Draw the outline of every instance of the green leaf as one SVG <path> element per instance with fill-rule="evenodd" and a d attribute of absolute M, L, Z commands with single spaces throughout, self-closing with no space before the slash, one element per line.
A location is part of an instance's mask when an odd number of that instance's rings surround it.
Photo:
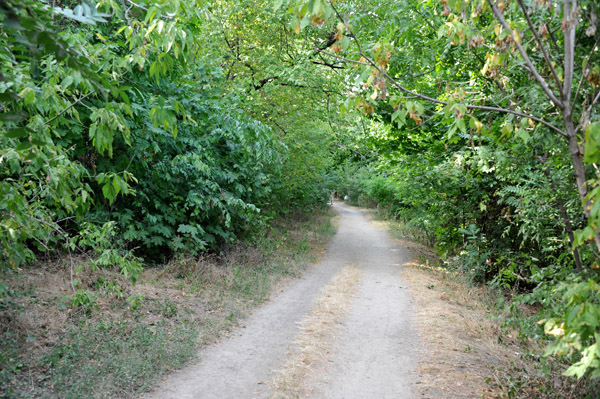
<path fill-rule="evenodd" d="M 124 103 L 128 105 L 132 104 L 131 103 L 129 97 L 126 92 L 125 90 L 121 89 L 120 92 L 120 96 Z"/>
<path fill-rule="evenodd" d="M 516 131 L 515 136 L 520 138 L 523 140 L 524 144 L 527 144 L 530 138 L 530 134 L 528 133 L 526 129 L 520 128 Z"/>
<path fill-rule="evenodd" d="M 502 128 L 502 136 L 506 136 L 510 137 L 514 129 L 514 127 L 512 123 L 509 122 L 505 124 L 504 125 Z"/>
<path fill-rule="evenodd" d="M 28 113 L 24 111 L 19 111 L 21 112 L 12 112 L 0 113 L 0 121 L 5 122 L 18 122 L 28 117 Z"/>
<path fill-rule="evenodd" d="M 274 11 L 277 11 L 283 4 L 284 0 L 276 0 L 274 4 Z"/>
<path fill-rule="evenodd" d="M 300 30 L 302 30 L 307 27 L 310 23 L 310 19 L 307 14 L 300 22 L 300 26 L 299 24 Z"/>
<path fill-rule="evenodd" d="M 102 190 L 104 197 L 109 200 L 110 204 L 112 204 L 116 198 L 118 193 L 116 191 L 113 185 L 110 182 L 104 185 L 103 184 Z"/>
<path fill-rule="evenodd" d="M 20 96 L 23 100 L 24 104 L 27 105 L 31 104 L 35 99 L 35 90 L 29 87 L 27 87 L 19 93 L 19 98 Z"/>
<path fill-rule="evenodd" d="M 176 232 L 185 233 L 195 236 L 198 232 L 198 229 L 194 226 L 186 224 L 180 224 Z"/>
<path fill-rule="evenodd" d="M 349 38 L 346 36 L 344 36 L 341 40 L 340 42 L 343 50 L 346 51 L 347 51 L 351 42 Z"/>
<path fill-rule="evenodd" d="M 416 101 L 414 103 L 415 111 L 420 115 L 422 115 L 424 112 L 424 107 L 420 102 Z M 464 120 L 463 123 L 464 125 Z"/>
<path fill-rule="evenodd" d="M 584 152 L 584 162 L 589 163 L 600 163 L 600 122 L 590 123 L 586 129 L 585 137 Z"/>
<path fill-rule="evenodd" d="M 458 118 L 460 119 L 457 119 L 456 123 L 459 129 L 464 133 L 466 132 L 466 127 L 465 122 L 463 118 Z"/>
<path fill-rule="evenodd" d="M 3 133 L 5 137 L 10 138 L 22 138 L 27 137 L 34 132 L 30 129 L 26 128 L 19 128 L 15 129 L 9 130 Z"/>
<path fill-rule="evenodd" d="M 155 21 L 148 29 L 144 37 L 147 38 L 157 26 L 158 22 L 159 21 Z"/>

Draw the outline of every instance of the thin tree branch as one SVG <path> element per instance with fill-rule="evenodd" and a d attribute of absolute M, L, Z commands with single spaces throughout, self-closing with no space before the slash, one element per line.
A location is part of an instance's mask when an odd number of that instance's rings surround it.
<path fill-rule="evenodd" d="M 593 107 L 600 98 L 600 92 L 599 92 L 594 99 L 588 108 L 588 113 L 591 112 L 591 111 Z"/>
<path fill-rule="evenodd" d="M 321 65 L 326 66 L 332 69 L 344 69 L 344 67 L 342 66 L 329 63 L 326 62 L 312 61 L 313 64 Z"/>
<path fill-rule="evenodd" d="M 563 111 L 565 108 L 565 104 L 557 98 L 553 91 L 551 90 L 546 81 L 539 73 L 533 64 L 522 45 L 521 45 L 519 41 L 515 40 L 514 34 L 504 18 L 502 13 L 495 4 L 493 0 L 487 0 L 496 18 L 507 31 L 509 31 L 512 39 L 525 62 L 530 72 L 539 83 L 546 94 L 551 101 Z"/>
<path fill-rule="evenodd" d="M 431 21 L 422 14 L 419 10 L 417 5 L 415 4 L 413 4 L 413 11 L 415 11 L 427 24 L 432 29 L 433 33 L 437 33 L 437 30 Z"/>
<path fill-rule="evenodd" d="M 277 123 L 274 119 L 269 116 L 268 115 L 269 120 L 274 123 L 276 127 L 278 127 L 283 133 L 285 137 L 287 135 L 287 131 Z"/>
<path fill-rule="evenodd" d="M 561 90 L 561 83 L 556 71 L 551 61 L 543 43 L 540 38 L 532 22 L 524 4 L 522 0 L 517 0 L 522 10 L 531 31 L 541 50 L 545 60 L 550 69 L 553 76 L 558 89 Z"/>
<path fill-rule="evenodd" d="M 79 99 L 72 103 L 58 114 L 46 122 L 44 124 L 48 125 L 61 116 L 73 107 L 94 93 L 95 92 L 89 92 L 89 93 L 79 98 Z"/>
<path fill-rule="evenodd" d="M 283 82 L 284 83 L 279 83 L 280 86 L 284 86 L 301 88 L 312 89 L 316 90 L 321 91 L 327 95 L 332 94 L 340 95 L 341 94 L 337 92 L 332 90 L 324 89 L 323 87 L 317 86 L 310 86 L 299 84 L 298 84 Z"/>
<path fill-rule="evenodd" d="M 494 83 L 502 93 L 506 94 L 505 90 L 497 79 L 487 77 L 486 75 L 482 75 L 485 79 Z M 472 53 L 477 59 L 481 64 L 483 67 L 485 64 L 485 60 L 478 54 L 477 53 L 474 48 L 470 48 Z M 505 76 L 507 75 L 503 75 L 501 76 Z"/>
<path fill-rule="evenodd" d="M 131 8 L 133 8 L 133 5 L 129 5 L 129 7 L 126 6 L 124 0 L 121 0 L 121 5 L 123 6 L 124 10 L 124 17 L 126 21 L 128 26 L 131 26 L 131 21 L 129 15 Z"/>
<path fill-rule="evenodd" d="M 260 80 L 257 84 L 253 84 L 253 86 L 255 90 L 259 90 L 263 88 L 266 84 L 275 80 L 279 79 L 279 76 L 270 76 Z"/>
<path fill-rule="evenodd" d="M 135 1 L 129 0 L 124 0 L 127 2 L 131 5 L 146 11 L 149 9 L 146 7 L 134 2 Z"/>
<path fill-rule="evenodd" d="M 557 52 L 561 51 L 560 50 L 560 46 L 559 48 L 558 43 L 554 35 L 554 33 L 561 27 L 557 27 L 555 30 L 548 29 L 551 40 Z"/>
<path fill-rule="evenodd" d="M 587 69 L 588 67 L 589 69 L 589 64 L 593 55 L 594 51 L 596 47 L 600 42 L 600 35 L 592 47 L 587 59 L 584 63 Z M 573 104 L 576 104 L 582 83 L 584 79 L 585 75 L 585 68 L 582 72 L 580 80 L 579 80 L 575 95 L 573 100 Z"/>
<path fill-rule="evenodd" d="M 390 76 L 382 67 L 378 65 L 369 57 L 363 51 L 360 42 L 354 33 L 350 28 L 347 22 L 341 15 L 333 4 L 330 3 L 339 19 L 343 22 L 348 33 L 354 40 L 357 46 L 359 53 L 367 62 L 359 62 L 351 60 L 326 52 L 325 54 L 341 59 L 346 62 L 350 62 L 358 64 L 371 66 L 375 68 L 390 82 L 397 88 L 418 98 L 442 105 L 448 105 L 449 103 L 411 90 L 403 86 Z M 522 117 L 531 119 L 540 123 L 563 136 L 568 137 L 565 132 L 548 122 L 540 118 L 522 112 L 504 108 L 481 105 L 464 104 L 466 108 L 497 112 L 516 115 Z M 560 104 L 560 102 L 551 91 L 550 92 Z M 540 76 L 542 80 L 544 79 Z"/>
<path fill-rule="evenodd" d="M 558 128 L 546 121 L 540 118 L 514 110 L 499 107 L 495 107 L 480 105 L 464 104 L 467 109 L 476 109 L 511 114 L 531 119 L 544 125 L 567 138 L 567 134 Z M 371 63 L 370 64 L 379 70 L 382 75 L 396 87 L 403 91 L 419 98 L 442 105 L 448 105 L 448 102 L 436 99 L 416 92 L 406 88 L 401 85 L 395 80 L 384 70 L 363 54 L 360 54 Z"/>
<path fill-rule="evenodd" d="M 344 62 L 349 63 L 363 65 L 370 66 L 371 64 L 367 62 L 364 62 L 352 60 L 326 51 L 321 49 L 315 48 L 315 49 L 324 54 L 333 58 L 335 58 Z"/>
<path fill-rule="evenodd" d="M 483 110 L 494 111 L 502 113 L 511 114 L 522 117 L 527 118 L 540 123 L 553 130 L 563 136 L 567 138 L 567 134 L 563 131 L 550 123 L 540 118 L 518 111 L 497 107 L 484 106 L 474 105 L 465 104 L 466 107 L 470 109 L 478 109 Z"/>
<path fill-rule="evenodd" d="M 577 133 L 581 127 L 583 127 L 584 124 L 586 120 L 586 116 L 590 114 L 594 106 L 600 99 L 600 92 L 598 92 L 594 99 L 592 101 L 590 105 L 587 110 L 582 113 L 580 120 L 575 130 L 575 134 L 578 134 Z"/>
<path fill-rule="evenodd" d="M 577 21 L 577 16 L 575 14 L 577 10 L 577 0 L 573 0 L 572 5 L 570 0 L 564 0 L 563 16 L 564 36 L 564 76 L 563 97 L 566 102 L 566 106 L 570 106 L 571 93 L 573 81 L 574 61 L 575 39 L 575 33 Z"/>

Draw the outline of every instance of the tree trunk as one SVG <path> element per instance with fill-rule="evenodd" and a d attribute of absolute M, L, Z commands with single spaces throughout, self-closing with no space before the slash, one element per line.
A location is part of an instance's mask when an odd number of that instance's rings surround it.
<path fill-rule="evenodd" d="M 582 205 L 585 204 L 584 211 L 586 218 L 588 218 L 590 214 L 590 209 L 585 202 L 585 198 L 587 195 L 587 185 L 585 169 L 577 138 L 575 131 L 575 127 L 570 116 L 565 116 L 565 126 L 567 135 L 569 150 L 574 170 L 575 178 L 578 191 Z"/>
<path fill-rule="evenodd" d="M 580 255 L 577 247 L 573 247 L 574 241 L 574 234 L 572 226 L 569 218 L 563 203 L 559 197 L 557 188 L 553 178 L 550 172 L 550 168 L 543 168 L 543 173 L 547 176 L 552 190 L 557 193 L 556 202 L 561 214 L 569 240 L 570 244 L 571 244 L 576 268 L 579 272 L 583 271 Z M 544 163 L 542 160 L 542 164 Z"/>
<path fill-rule="evenodd" d="M 570 153 L 574 170 L 576 183 L 580 199 L 584 209 L 584 214 L 587 221 L 590 217 L 591 205 L 590 201 L 586 199 L 588 192 L 587 182 L 584 163 L 583 162 L 583 155 L 578 143 L 575 127 L 568 109 L 565 112 L 564 119 Z M 600 234 L 596 233 L 594 238 L 598 251 L 600 251 Z"/>

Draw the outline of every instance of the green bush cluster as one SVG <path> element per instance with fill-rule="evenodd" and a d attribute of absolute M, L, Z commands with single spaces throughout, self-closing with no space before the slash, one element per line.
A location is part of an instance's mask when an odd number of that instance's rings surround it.
<path fill-rule="evenodd" d="M 163 261 L 176 253 L 193 253 L 216 249 L 263 226 L 277 213 L 325 202 L 328 189 L 325 175 L 327 148 L 308 137 L 312 132 L 293 130 L 288 137 L 281 138 L 257 115 L 253 115 L 248 90 L 241 81 L 238 88 L 232 88 L 222 67 L 222 50 L 206 39 L 201 23 L 206 22 L 202 3 L 160 2 L 151 7 L 126 7 L 119 2 L 100 1 L 95 8 L 84 2 L 63 2 L 52 11 L 45 2 L 9 0 L 0 7 L 0 61 L 1 65 L 0 94 L 3 105 L 0 120 L 0 268 L 16 269 L 33 261 L 39 254 L 60 251 L 95 251 L 96 265 L 119 268 L 128 278 L 137 274 L 140 259 Z M 92 231 L 112 225 L 113 233 L 91 240 Z"/>

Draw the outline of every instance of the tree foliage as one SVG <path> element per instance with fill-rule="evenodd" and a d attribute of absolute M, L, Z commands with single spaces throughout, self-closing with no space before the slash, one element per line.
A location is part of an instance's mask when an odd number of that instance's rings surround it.
<path fill-rule="evenodd" d="M 324 121 L 328 112 L 322 102 L 308 127 L 301 108 L 321 101 L 324 91 L 296 93 L 290 85 L 311 84 L 328 76 L 313 74 L 312 82 L 306 84 L 303 71 L 295 72 L 267 44 L 273 37 L 260 35 L 259 27 L 268 14 L 258 9 L 244 21 L 247 25 L 229 28 L 248 5 L 236 2 L 207 3 L 172 0 L 143 2 L 105 0 L 94 3 L 83 1 L 44 2 L 7 0 L 1 3 L 2 108 L 0 146 L 0 236 L 3 268 L 15 269 L 34 260 L 39 253 L 86 249 L 76 237 L 86 232 L 90 223 L 99 227 L 114 223 L 122 258 L 114 259 L 117 264 L 131 253 L 158 261 L 179 252 L 196 253 L 217 248 L 258 228 L 278 212 L 319 203 L 327 196 L 325 169 L 330 151 Z M 281 72 L 281 90 L 259 86 L 266 65 Z M 290 52 L 302 53 L 302 42 L 294 37 L 289 44 Z M 233 54 L 232 41 L 239 47 Z M 271 35 L 279 34 L 279 24 Z M 286 102 L 295 108 L 285 110 Z M 249 54 L 240 52 L 247 45 Z M 312 140 L 320 135 L 322 142 Z"/>

